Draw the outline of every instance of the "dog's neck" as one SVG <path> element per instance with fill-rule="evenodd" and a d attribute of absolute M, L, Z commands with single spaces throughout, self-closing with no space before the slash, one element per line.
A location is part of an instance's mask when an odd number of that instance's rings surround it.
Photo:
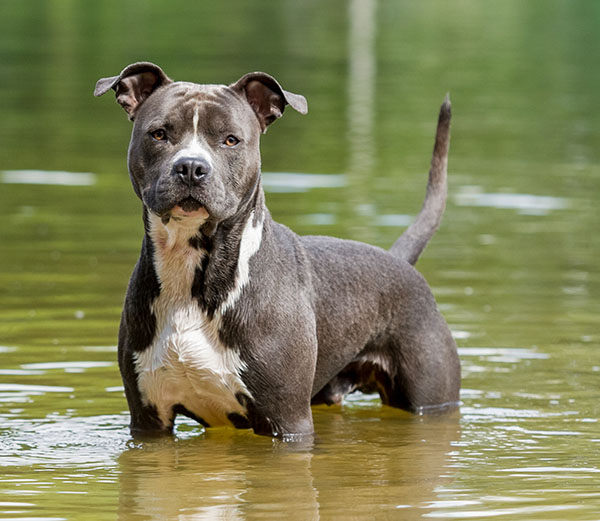
<path fill-rule="evenodd" d="M 158 216 L 150 213 L 144 207 L 144 217 L 146 232 L 146 244 L 160 287 L 161 294 L 168 295 L 169 300 L 183 302 L 195 299 L 203 311 L 210 317 L 224 312 L 235 304 L 243 288 L 249 281 L 249 260 L 259 249 L 262 241 L 264 221 L 268 213 L 264 205 L 264 195 L 259 186 L 255 196 L 244 204 L 235 215 L 216 224 L 207 219 L 193 217 L 177 220 L 171 219 L 166 222 Z"/>

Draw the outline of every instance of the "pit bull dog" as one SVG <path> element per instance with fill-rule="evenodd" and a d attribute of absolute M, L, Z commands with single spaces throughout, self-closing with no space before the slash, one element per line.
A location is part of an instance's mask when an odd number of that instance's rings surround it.
<path fill-rule="evenodd" d="M 134 191 L 143 203 L 144 236 L 140 256 L 129 284 L 120 325 L 118 359 L 130 412 L 132 436 L 172 432 L 176 415 L 183 414 L 208 427 L 226 425 L 253 429 L 255 433 L 289 439 L 313 435 L 311 403 L 337 404 L 351 391 L 378 392 L 384 404 L 419 414 L 458 406 L 460 369 L 456 346 L 424 278 L 412 267 L 439 224 L 445 206 L 450 104 L 447 98 L 441 108 L 426 197 L 417 219 L 388 251 L 362 243 L 323 236 L 300 236 L 273 220 L 266 206 L 262 187 L 259 138 L 288 105 L 304 115 L 308 111 L 305 97 L 284 90 L 274 78 L 262 72 L 249 73 L 230 85 L 205 85 L 171 80 L 157 65 L 145 61 L 128 65 L 119 75 L 98 80 L 94 94 L 98 97 L 111 89 L 133 123 L 127 164 Z"/>

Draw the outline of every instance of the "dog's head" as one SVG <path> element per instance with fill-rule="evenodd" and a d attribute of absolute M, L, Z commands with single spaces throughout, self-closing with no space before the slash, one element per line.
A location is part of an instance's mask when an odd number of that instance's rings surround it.
<path fill-rule="evenodd" d="M 285 106 L 289 105 L 304 114 L 308 111 L 305 97 L 285 91 L 273 77 L 261 72 L 248 73 L 231 85 L 204 85 L 186 82 L 174 82 L 157 65 L 147 62 L 130 64 L 117 76 L 99 79 L 93 94 L 99 96 L 111 89 L 115 90 L 117 101 L 125 110 L 134 124 L 128 155 L 128 164 L 131 180 L 135 191 L 149 211 L 167 221 L 171 218 L 206 217 L 217 223 L 235 214 L 257 185 L 260 169 L 259 137 L 273 121 L 282 116 Z"/>

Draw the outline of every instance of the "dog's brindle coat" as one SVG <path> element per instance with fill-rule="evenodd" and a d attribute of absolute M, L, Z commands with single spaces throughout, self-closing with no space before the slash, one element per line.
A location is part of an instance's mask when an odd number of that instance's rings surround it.
<path fill-rule="evenodd" d="M 134 191 L 143 202 L 144 236 L 140 258 L 130 279 L 119 332 L 119 362 L 131 415 L 131 434 L 171 433 L 176 415 L 184 414 L 207 426 L 232 425 L 262 434 L 287 438 L 313 434 L 311 403 L 339 403 L 344 395 L 355 390 L 378 391 L 383 403 L 417 413 L 457 406 L 461 373 L 455 343 L 427 285 L 413 265 L 438 226 L 445 206 L 450 113 L 449 100 L 442 104 L 425 202 L 419 216 L 388 252 L 363 243 L 320 236 L 301 237 L 274 221 L 266 208 L 260 175 L 259 137 L 288 105 L 302 113 L 308 112 L 305 98 L 282 89 L 275 79 L 264 73 L 249 73 L 230 86 L 172 82 L 158 66 L 146 62 L 129 65 L 117 76 L 98 80 L 95 91 L 96 97 L 114 88 L 118 101 L 134 122 L 127 162 Z"/>

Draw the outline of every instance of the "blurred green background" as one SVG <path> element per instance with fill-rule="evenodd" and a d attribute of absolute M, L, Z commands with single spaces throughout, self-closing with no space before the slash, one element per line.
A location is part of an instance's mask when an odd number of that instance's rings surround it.
<path fill-rule="evenodd" d="M 429 0 L 418 2 L 396 0 L 216 2 L 27 0 L 0 3 L 0 442 L 6 462 L 4 515 L 79 519 L 81 505 L 62 502 L 54 493 L 80 491 L 93 497 L 95 518 L 113 518 L 117 503 L 124 519 L 142 518 L 152 495 L 155 519 L 196 514 L 225 519 L 268 517 L 268 512 L 297 511 L 305 518 L 395 516 L 400 504 L 405 518 L 510 516 L 514 519 L 596 519 L 599 508 L 597 492 L 600 347 L 600 241 L 599 237 L 600 144 L 600 3 L 594 0 Z M 97 78 L 118 74 L 127 64 L 140 60 L 155 61 L 175 80 L 229 84 L 250 70 L 264 70 L 309 101 L 307 117 L 288 110 L 262 139 L 267 203 L 274 217 L 300 233 L 325 233 L 389 247 L 421 207 L 438 111 L 447 91 L 453 102 L 448 204 L 443 223 L 419 263 L 460 346 L 464 374 L 460 430 L 382 412 L 375 398 L 361 398 L 339 410 L 315 409 L 315 420 L 322 444 L 299 459 L 276 452 L 252 436 L 211 434 L 183 423 L 184 444 L 130 446 L 125 432 L 128 419 L 114 354 L 119 316 L 127 280 L 138 255 L 142 231 L 140 204 L 130 188 L 125 159 L 131 124 L 110 93 L 98 100 L 91 95 Z M 204 496 L 183 494 L 188 481 L 203 490 L 206 455 L 217 455 L 207 475 L 236 485 Z M 195 464 L 182 480 L 178 451 Z M 183 485 L 175 490 L 156 485 L 172 481 Z M 147 482 L 135 472 L 145 464 Z M 23 486 L 32 494 L 16 501 Z M 298 483 L 284 477 L 299 471 Z M 68 480 L 80 474 L 80 486 Z"/>

